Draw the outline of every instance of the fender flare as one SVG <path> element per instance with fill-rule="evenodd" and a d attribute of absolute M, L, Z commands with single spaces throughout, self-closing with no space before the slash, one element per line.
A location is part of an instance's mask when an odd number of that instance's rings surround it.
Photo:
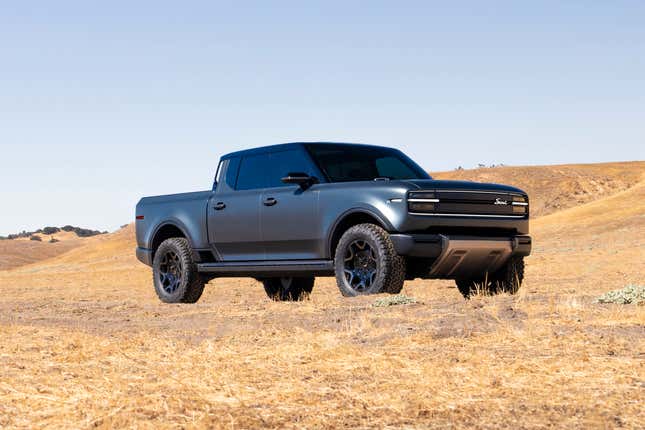
<path fill-rule="evenodd" d="M 172 226 L 180 230 L 185 238 L 187 239 L 192 249 L 193 247 L 193 242 L 184 225 L 180 222 L 176 220 L 167 220 L 158 224 L 150 236 L 148 242 L 151 250 L 154 242 L 157 235 L 162 228 L 168 226 Z"/>
<path fill-rule="evenodd" d="M 333 237 L 339 225 L 348 217 L 355 214 L 362 214 L 367 215 L 375 219 L 388 231 L 394 231 L 395 229 L 386 217 L 374 209 L 361 207 L 357 207 L 347 210 L 340 215 L 339 215 L 331 226 L 326 235 L 325 250 L 328 256 L 333 255 L 332 244 Z"/>

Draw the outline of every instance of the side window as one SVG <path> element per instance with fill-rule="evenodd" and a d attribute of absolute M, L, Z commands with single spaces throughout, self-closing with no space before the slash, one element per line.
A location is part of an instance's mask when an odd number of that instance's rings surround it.
<path fill-rule="evenodd" d="M 240 157 L 234 157 L 229 160 L 228 165 L 226 169 L 226 178 L 225 180 L 226 184 L 232 191 L 235 187 L 238 175 L 238 171 L 240 163 Z"/>
<path fill-rule="evenodd" d="M 267 188 L 267 170 L 270 162 L 269 158 L 269 154 L 260 154 L 254 155 L 244 156 L 241 161 L 236 186 L 236 190 L 246 190 L 263 188 Z"/>
<path fill-rule="evenodd" d="M 312 167 L 311 162 L 301 150 L 287 150 L 278 152 L 272 153 L 270 159 L 270 163 L 268 169 L 268 187 L 276 187 L 289 186 L 285 184 L 280 180 L 289 173 L 296 172 L 302 172 L 311 175 L 315 175 L 314 169 Z"/>

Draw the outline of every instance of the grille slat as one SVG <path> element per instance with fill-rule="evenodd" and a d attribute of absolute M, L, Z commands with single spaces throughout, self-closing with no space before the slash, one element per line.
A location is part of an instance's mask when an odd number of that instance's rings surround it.
<path fill-rule="evenodd" d="M 431 190 L 426 191 L 414 191 L 409 193 L 408 200 L 413 203 L 419 194 L 426 198 L 431 197 L 438 200 L 421 211 L 415 210 L 421 206 L 409 203 L 410 212 L 416 213 L 421 212 L 437 216 L 444 214 L 448 216 L 457 216 L 461 213 L 465 216 L 496 216 L 523 217 L 528 215 L 528 198 L 522 195 L 508 192 L 447 190 Z"/>

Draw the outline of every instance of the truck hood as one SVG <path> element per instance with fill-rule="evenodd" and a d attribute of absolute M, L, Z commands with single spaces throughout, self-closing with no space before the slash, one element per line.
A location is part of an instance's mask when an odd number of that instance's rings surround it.
<path fill-rule="evenodd" d="M 419 180 L 407 180 L 402 182 L 411 184 L 419 189 L 428 190 L 449 190 L 490 191 L 519 193 L 525 195 L 527 194 L 522 190 L 518 188 L 501 184 L 487 183 L 483 183 L 468 181 L 442 180 L 426 179 L 421 179 Z"/>

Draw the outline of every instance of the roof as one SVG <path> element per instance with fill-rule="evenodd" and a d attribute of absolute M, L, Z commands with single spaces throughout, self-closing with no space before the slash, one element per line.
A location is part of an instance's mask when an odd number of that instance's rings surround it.
<path fill-rule="evenodd" d="M 358 144 L 354 143 L 334 142 L 292 142 L 288 143 L 278 144 L 242 150 L 226 154 L 220 158 L 225 159 L 243 155 L 258 154 L 270 152 L 282 151 L 291 149 L 301 147 L 305 144 L 313 143 L 318 144 L 329 144 L 342 145 L 368 147 L 373 145 Z"/>

